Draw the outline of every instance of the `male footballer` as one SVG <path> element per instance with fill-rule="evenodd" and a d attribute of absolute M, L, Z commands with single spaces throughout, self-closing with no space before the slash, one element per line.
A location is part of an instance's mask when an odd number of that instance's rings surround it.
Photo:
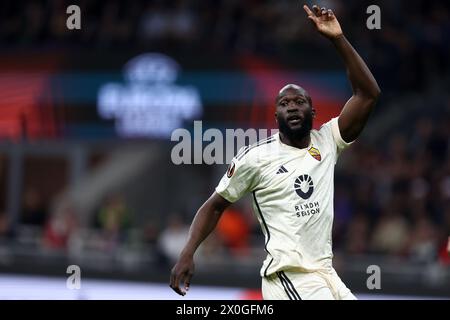
<path fill-rule="evenodd" d="M 318 131 L 312 129 L 315 108 L 307 91 L 297 85 L 289 84 L 282 88 L 277 95 L 275 116 L 280 132 L 251 146 L 242 148 L 233 159 L 227 171 L 211 196 L 199 209 L 192 223 L 187 242 L 171 272 L 170 287 L 180 295 L 185 295 L 194 272 L 194 253 L 202 242 L 214 229 L 223 211 L 247 193 L 251 193 L 255 212 L 265 236 L 265 248 L 267 255 L 260 272 L 262 279 L 262 293 L 264 299 L 329 299 L 338 300 L 355 299 L 355 297 L 338 276 L 332 265 L 332 236 L 334 184 L 334 167 L 340 153 L 356 139 L 363 129 L 380 93 L 378 85 L 366 64 L 345 37 L 338 21 L 332 10 L 314 5 L 311 9 L 304 4 L 304 10 L 318 32 L 330 41 L 344 62 L 353 93 L 344 106 L 339 116 L 323 124 Z"/>

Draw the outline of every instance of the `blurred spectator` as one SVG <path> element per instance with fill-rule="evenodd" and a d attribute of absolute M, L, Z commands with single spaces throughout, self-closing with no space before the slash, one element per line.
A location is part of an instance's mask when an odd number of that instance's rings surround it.
<path fill-rule="evenodd" d="M 160 248 L 163 253 L 167 258 L 170 264 L 174 263 L 178 258 L 187 240 L 189 231 L 189 225 L 185 224 L 182 217 L 177 214 L 173 214 L 169 217 L 166 228 L 161 232 L 158 243 Z"/>
<path fill-rule="evenodd" d="M 161 228 L 158 223 L 150 219 L 145 225 L 143 231 L 143 239 L 145 246 L 145 250 L 147 254 L 154 258 L 158 266 L 167 267 L 168 259 L 165 253 L 161 247 L 159 241 L 160 243 L 160 236 Z"/>
<path fill-rule="evenodd" d="M 10 224 L 8 216 L 5 212 L 0 212 L 0 241 L 3 240 L 9 239 L 13 236 L 13 232 L 10 227 Z"/>
<path fill-rule="evenodd" d="M 408 252 L 409 257 L 414 261 L 423 262 L 431 262 L 436 260 L 438 249 L 438 231 L 424 212 L 422 212 L 416 216 L 413 227 L 410 233 L 410 236 L 407 242 Z"/>
<path fill-rule="evenodd" d="M 233 207 L 226 210 L 223 213 L 216 228 L 217 232 L 219 238 L 229 251 L 231 253 L 235 255 L 243 255 L 248 254 L 249 245 L 250 227 L 247 221 L 244 216 L 240 211 Z"/>
<path fill-rule="evenodd" d="M 96 218 L 96 224 L 101 230 L 104 239 L 107 243 L 107 248 L 112 249 L 126 240 L 127 232 L 131 225 L 131 214 L 121 193 L 113 193 L 108 195 L 98 211 Z"/>
<path fill-rule="evenodd" d="M 345 235 L 347 226 L 352 220 L 352 201 L 355 201 L 350 196 L 350 191 L 338 186 L 335 191 L 335 201 L 334 205 L 335 215 L 333 226 L 333 241 L 335 248 L 340 248 L 344 240 L 343 238 Z"/>
<path fill-rule="evenodd" d="M 78 220 L 76 212 L 73 206 L 68 205 L 59 213 L 51 217 L 47 223 L 44 230 L 43 241 L 45 247 L 51 249 L 66 249 L 70 240 L 71 236 L 77 231 L 78 227 Z"/>
<path fill-rule="evenodd" d="M 356 214 L 351 220 L 348 227 L 347 235 L 345 243 L 345 252 L 349 254 L 364 254 L 368 252 L 370 248 L 369 244 L 370 226 L 369 219 L 365 213 L 361 212 Z"/>
<path fill-rule="evenodd" d="M 442 232 L 439 238 L 438 251 L 438 258 L 440 263 L 446 266 L 450 266 L 450 205 L 447 205 L 446 210 L 445 208 L 442 230 Z"/>
<path fill-rule="evenodd" d="M 140 23 L 140 32 L 142 37 L 149 40 L 156 39 L 160 39 L 166 36 L 168 36 L 170 28 L 170 14 L 168 9 L 164 8 L 162 1 L 152 1 L 147 3 L 147 7 L 143 12 Z"/>
<path fill-rule="evenodd" d="M 145 224 L 143 232 L 143 241 L 144 241 L 146 245 L 153 249 L 157 247 L 158 240 L 159 236 L 159 229 L 157 225 L 156 225 L 154 221 L 150 221 Z"/>
<path fill-rule="evenodd" d="M 386 209 L 377 223 L 373 232 L 370 245 L 371 250 L 377 253 L 395 255 L 402 255 L 407 244 L 409 233 L 409 226 L 405 218 L 397 211 Z"/>
<path fill-rule="evenodd" d="M 37 190 L 33 188 L 29 188 L 24 194 L 21 218 L 21 223 L 25 225 L 29 225 L 34 226 L 43 227 L 45 222 L 47 218 L 47 208 L 40 194 Z"/>

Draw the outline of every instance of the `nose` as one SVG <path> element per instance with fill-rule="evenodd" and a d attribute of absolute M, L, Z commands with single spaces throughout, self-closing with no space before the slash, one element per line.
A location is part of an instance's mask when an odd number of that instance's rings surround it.
<path fill-rule="evenodd" d="M 287 109 L 288 113 L 294 112 L 298 112 L 299 110 L 299 109 L 295 102 L 291 101 L 290 103 L 289 101 L 288 107 Z"/>

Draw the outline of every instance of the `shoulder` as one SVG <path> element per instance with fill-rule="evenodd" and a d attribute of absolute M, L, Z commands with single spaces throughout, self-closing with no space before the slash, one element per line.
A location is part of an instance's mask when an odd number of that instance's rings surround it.
<path fill-rule="evenodd" d="M 324 134 L 331 133 L 331 130 L 332 132 L 334 126 L 337 126 L 338 118 L 339 117 L 335 117 L 326 122 L 322 124 L 318 130 L 315 130 L 320 134 Z"/>
<path fill-rule="evenodd" d="M 344 149 L 353 143 L 353 142 L 348 143 L 344 141 L 341 135 L 338 121 L 339 117 L 335 117 L 330 120 L 322 125 L 319 130 L 315 130 L 315 134 L 318 140 L 324 143 L 333 145 L 339 153 Z"/>
<path fill-rule="evenodd" d="M 262 139 L 251 145 L 243 147 L 238 152 L 233 160 L 237 162 L 249 162 L 254 163 L 258 160 L 262 159 L 271 153 L 271 150 L 278 144 L 276 144 L 278 137 L 278 133 L 263 139 Z"/>
<path fill-rule="evenodd" d="M 318 130 L 313 130 L 317 136 L 320 136 L 324 138 L 331 138 L 334 140 L 336 140 L 341 137 L 340 134 L 338 121 L 338 117 L 335 117 L 326 122 L 322 124 Z"/>

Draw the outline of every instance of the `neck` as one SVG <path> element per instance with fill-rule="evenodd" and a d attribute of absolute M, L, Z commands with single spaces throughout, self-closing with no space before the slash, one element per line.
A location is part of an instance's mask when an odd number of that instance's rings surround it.
<path fill-rule="evenodd" d="M 301 149 L 305 148 L 309 146 L 311 140 L 309 132 L 307 135 L 300 137 L 294 137 L 294 136 L 283 133 L 280 130 L 279 134 L 281 142 L 289 146 Z"/>

